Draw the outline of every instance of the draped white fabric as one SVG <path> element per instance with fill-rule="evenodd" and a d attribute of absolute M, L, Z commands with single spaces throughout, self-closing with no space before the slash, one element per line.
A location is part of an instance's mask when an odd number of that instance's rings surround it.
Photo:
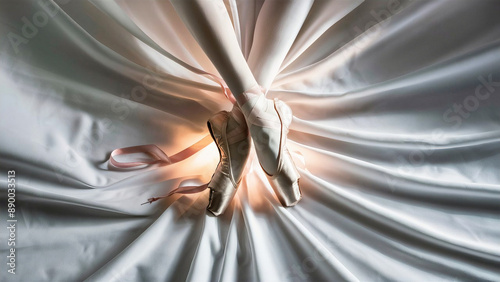
<path fill-rule="evenodd" d="M 224 2 L 244 54 L 259 83 L 269 88 L 268 97 L 284 100 L 293 110 L 294 116 L 288 143 L 301 173 L 302 201 L 293 208 L 281 208 L 253 154 L 238 192 L 227 212 L 218 218 L 205 214 L 209 191 L 190 195 L 176 195 L 150 205 L 139 205 L 149 197 L 163 195 L 180 185 L 207 183 L 218 162 L 218 151 L 213 143 L 186 160 L 167 166 L 121 171 L 108 167 L 107 160 L 112 149 L 154 143 L 170 155 L 185 149 L 207 135 L 206 120 L 215 112 L 232 107 L 214 80 L 194 73 L 192 68 L 218 73 L 168 1 L 109 1 L 105 0 L 17 1 L 0 0 L 0 156 L 2 281 L 429 281 L 500 281 L 500 16 L 500 0 L 411 1 L 407 0 L 374 1 L 348 0 L 299 1 L 290 10 L 284 1 L 228 0 Z M 7 170 L 16 170 L 16 275 L 8 273 L 7 185 Z"/>

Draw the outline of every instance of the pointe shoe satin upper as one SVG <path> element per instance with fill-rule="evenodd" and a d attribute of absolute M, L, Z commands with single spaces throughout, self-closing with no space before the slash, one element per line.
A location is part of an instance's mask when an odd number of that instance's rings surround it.
<path fill-rule="evenodd" d="M 210 132 L 217 146 L 220 156 L 220 161 L 212 178 L 208 185 L 210 192 L 209 204 L 207 210 L 216 216 L 221 215 L 227 208 L 236 193 L 237 189 L 242 177 L 242 172 L 248 159 L 250 139 L 247 126 L 241 113 L 233 110 L 233 114 L 226 111 L 222 111 L 211 117 L 207 123 Z M 230 118 L 234 118 L 239 125 L 238 127 L 228 132 L 227 127 Z M 231 150 L 236 147 L 238 153 L 235 155 L 231 155 Z"/>

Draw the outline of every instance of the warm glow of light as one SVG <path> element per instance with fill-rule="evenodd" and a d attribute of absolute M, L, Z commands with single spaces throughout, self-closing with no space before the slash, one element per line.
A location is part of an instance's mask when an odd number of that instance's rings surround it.
<path fill-rule="evenodd" d="M 278 200 L 273 191 L 266 177 L 266 176 L 259 163 L 254 147 L 252 147 L 244 176 L 241 182 L 237 195 L 239 198 L 241 205 L 249 205 L 252 211 L 259 213 L 264 213 L 266 214 L 273 213 L 273 205 L 280 205 Z"/>

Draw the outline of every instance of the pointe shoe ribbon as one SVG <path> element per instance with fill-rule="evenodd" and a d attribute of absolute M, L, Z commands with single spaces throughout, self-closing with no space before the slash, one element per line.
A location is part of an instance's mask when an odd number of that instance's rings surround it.
<path fill-rule="evenodd" d="M 205 184 L 197 186 L 181 186 L 174 189 L 167 194 L 168 195 L 163 196 L 148 198 L 149 199 L 145 202 L 140 205 L 148 204 L 149 203 L 150 204 L 156 201 L 161 199 L 166 198 L 176 193 L 181 194 L 191 194 L 198 193 L 203 191 L 208 187 L 208 183 L 205 183 Z"/>
<path fill-rule="evenodd" d="M 193 155 L 213 142 L 209 134 L 191 146 L 169 157 L 166 153 L 157 146 L 153 144 L 135 146 L 116 149 L 112 151 L 108 161 L 115 167 L 124 169 L 131 168 L 136 168 L 140 166 L 157 164 L 161 166 L 176 163 L 186 159 Z M 133 154 L 136 153 L 143 153 L 154 158 L 151 160 L 143 160 L 127 162 L 119 162 L 114 158 L 120 155 L 126 155 Z"/>
<path fill-rule="evenodd" d="M 127 169 L 140 167 L 146 165 L 153 165 L 157 164 L 161 166 L 174 164 L 188 158 L 211 143 L 212 143 L 211 136 L 207 135 L 196 143 L 180 152 L 169 157 L 165 152 L 155 145 L 152 144 L 128 147 L 113 150 L 108 161 L 111 164 L 117 168 Z M 170 196 L 176 193 L 181 194 L 190 194 L 202 192 L 204 190 L 208 187 L 208 183 L 197 186 L 181 186 L 174 189 L 164 196 L 150 198 L 145 202 L 140 205 L 150 204 L 156 201 Z M 115 159 L 116 156 L 123 155 L 133 154 L 136 153 L 143 153 L 152 156 L 153 160 L 146 160 L 126 162 L 120 162 Z"/>

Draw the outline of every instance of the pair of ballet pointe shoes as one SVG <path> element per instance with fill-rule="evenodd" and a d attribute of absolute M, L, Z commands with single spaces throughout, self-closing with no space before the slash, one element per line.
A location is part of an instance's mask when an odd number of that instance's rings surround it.
<path fill-rule="evenodd" d="M 245 118 L 239 107 L 235 105 L 231 112 L 223 111 L 217 113 L 209 119 L 207 123 L 210 133 L 216 144 L 220 155 L 220 161 L 208 185 L 210 190 L 209 203 L 206 209 L 216 216 L 222 215 L 235 195 L 243 174 L 244 168 L 249 155 L 251 139 L 249 129 L 252 124 L 263 127 L 273 127 L 273 121 L 265 118 L 265 114 L 255 106 Z M 261 166 L 281 204 L 286 207 L 295 205 L 302 197 L 299 185 L 300 176 L 294 164 L 286 145 L 288 128 L 292 120 L 292 111 L 282 100 L 274 99 L 274 108 L 279 118 L 279 124 L 274 120 L 274 127 L 280 129 L 280 138 L 276 172 L 271 175 Z M 254 139 L 254 143 L 263 141 Z"/>

